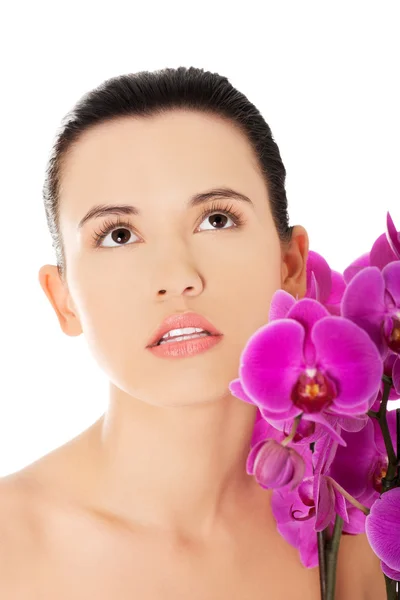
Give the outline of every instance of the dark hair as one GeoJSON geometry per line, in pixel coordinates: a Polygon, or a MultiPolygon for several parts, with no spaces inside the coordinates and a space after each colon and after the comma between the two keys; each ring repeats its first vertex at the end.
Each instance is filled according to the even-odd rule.
{"type": "Polygon", "coordinates": [[[233,87],[227,77],[194,67],[180,67],[176,69],[167,68],[151,72],[147,71],[126,74],[108,79],[94,89],[84,94],[62,120],[55,137],[46,168],[46,176],[43,188],[44,205],[48,227],[51,234],[56,255],[58,272],[63,279],[66,274],[65,255],[59,220],[61,179],[63,162],[73,144],[78,142],[82,133],[95,125],[120,117],[157,115],[176,109],[191,109],[217,115],[237,126],[246,136],[258,158],[269,196],[272,214],[281,244],[291,241],[293,227],[289,227],[285,186],[286,171],[281,158],[279,149],[273,138],[270,128],[256,107],[240,92],[233,87]]]}

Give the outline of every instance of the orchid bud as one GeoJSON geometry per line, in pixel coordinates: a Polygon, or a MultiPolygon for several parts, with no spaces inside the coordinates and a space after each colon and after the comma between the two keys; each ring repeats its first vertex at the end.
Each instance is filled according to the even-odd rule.
{"type": "Polygon", "coordinates": [[[250,452],[247,461],[247,473],[254,476],[261,487],[267,488],[279,488],[291,484],[292,490],[302,482],[305,472],[305,464],[303,458],[293,448],[285,447],[274,439],[268,439],[257,443],[250,452]]]}

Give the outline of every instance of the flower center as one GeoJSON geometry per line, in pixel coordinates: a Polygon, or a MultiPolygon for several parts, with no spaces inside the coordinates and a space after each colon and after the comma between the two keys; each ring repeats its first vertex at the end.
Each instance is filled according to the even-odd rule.
{"type": "Polygon", "coordinates": [[[336,389],[334,384],[323,374],[315,369],[307,369],[307,371],[302,373],[299,378],[293,389],[291,398],[294,404],[307,413],[319,412],[324,408],[328,407],[336,396],[336,389]]]}
{"type": "Polygon", "coordinates": [[[374,470],[373,475],[372,483],[374,488],[377,492],[382,493],[382,479],[386,476],[387,472],[388,462],[388,457],[381,457],[378,461],[374,470]]]}
{"type": "Polygon", "coordinates": [[[389,338],[388,343],[389,348],[394,352],[400,354],[400,320],[394,317],[393,322],[393,329],[389,338]]]}

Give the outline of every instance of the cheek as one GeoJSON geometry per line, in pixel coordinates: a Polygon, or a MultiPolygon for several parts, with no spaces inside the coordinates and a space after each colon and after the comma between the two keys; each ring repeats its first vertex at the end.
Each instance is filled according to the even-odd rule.
{"type": "Polygon", "coordinates": [[[254,309],[269,303],[274,292],[281,287],[281,261],[280,248],[274,243],[266,243],[265,239],[256,239],[248,239],[224,256],[219,255],[217,260],[214,264],[213,280],[219,281],[233,302],[239,301],[249,307],[254,309]]]}
{"type": "Polygon", "coordinates": [[[74,301],[78,311],[84,335],[93,356],[100,366],[111,376],[108,367],[126,361],[128,356],[131,361],[133,356],[143,349],[150,333],[149,329],[154,325],[154,318],[149,307],[149,303],[143,302],[143,296],[135,286],[133,281],[126,277],[113,282],[112,278],[93,278],[89,281],[82,282],[76,287],[74,301]]]}
{"type": "Polygon", "coordinates": [[[263,248],[259,253],[251,251],[244,256],[242,255],[225,270],[222,277],[218,281],[219,291],[212,294],[223,299],[225,306],[230,306],[225,318],[228,319],[227,330],[231,331],[238,344],[245,344],[249,337],[258,329],[268,323],[270,306],[273,295],[281,286],[281,261],[280,252],[268,251],[263,248]]]}

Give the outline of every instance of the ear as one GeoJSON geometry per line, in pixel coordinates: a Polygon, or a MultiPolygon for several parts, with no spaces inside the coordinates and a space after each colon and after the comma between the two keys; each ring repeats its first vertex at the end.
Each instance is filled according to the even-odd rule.
{"type": "Polygon", "coordinates": [[[307,288],[307,260],[309,248],[309,240],[307,230],[303,227],[298,225],[293,228],[291,241],[282,249],[282,264],[281,287],[286,291],[296,298],[301,298],[305,296],[307,288]]]}
{"type": "Polygon", "coordinates": [[[79,336],[82,332],[82,328],[66,283],[60,276],[57,267],[53,265],[45,265],[40,268],[38,276],[40,284],[55,312],[61,328],[66,335],[73,336],[79,336]]]}

